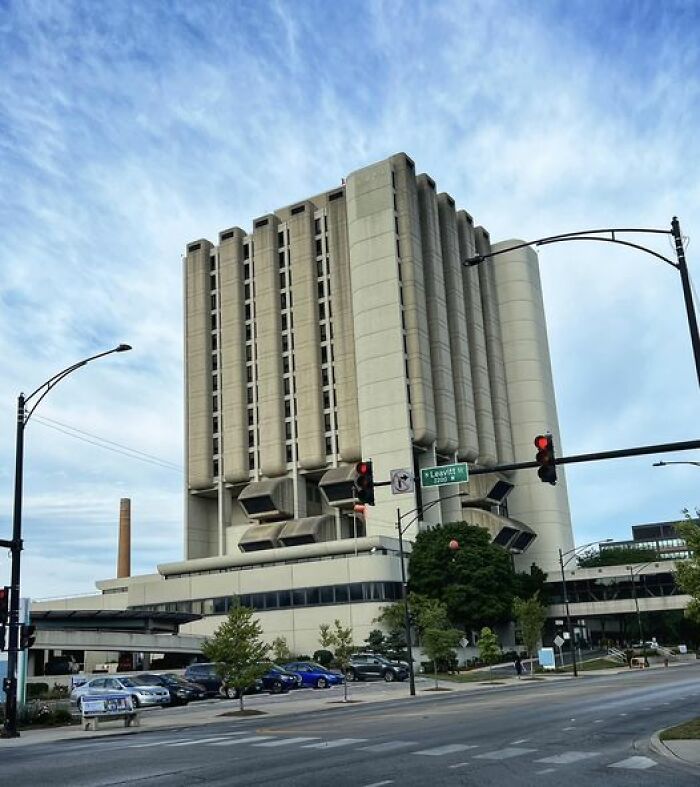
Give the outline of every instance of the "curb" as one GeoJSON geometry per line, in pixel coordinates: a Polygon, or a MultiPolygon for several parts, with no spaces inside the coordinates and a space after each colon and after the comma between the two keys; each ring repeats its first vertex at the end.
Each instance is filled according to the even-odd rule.
{"type": "Polygon", "coordinates": [[[657,730],[650,738],[649,743],[650,748],[657,754],[678,763],[698,769],[698,764],[679,756],[663,743],[659,736],[664,730],[657,730]]]}

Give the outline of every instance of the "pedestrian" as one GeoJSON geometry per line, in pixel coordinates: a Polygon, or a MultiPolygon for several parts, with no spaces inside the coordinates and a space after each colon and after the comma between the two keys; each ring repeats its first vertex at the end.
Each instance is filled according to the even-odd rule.
{"type": "Polygon", "coordinates": [[[522,677],[521,676],[523,671],[523,667],[521,657],[519,653],[515,655],[514,664],[515,668],[518,678],[522,677]]]}

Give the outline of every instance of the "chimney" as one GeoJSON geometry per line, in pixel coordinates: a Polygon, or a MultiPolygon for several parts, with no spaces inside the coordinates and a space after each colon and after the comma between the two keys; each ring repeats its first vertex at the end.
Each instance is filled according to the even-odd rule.
{"type": "Polygon", "coordinates": [[[131,562],[131,500],[123,497],[120,501],[119,530],[118,557],[117,564],[117,578],[124,578],[130,576],[131,562]]]}

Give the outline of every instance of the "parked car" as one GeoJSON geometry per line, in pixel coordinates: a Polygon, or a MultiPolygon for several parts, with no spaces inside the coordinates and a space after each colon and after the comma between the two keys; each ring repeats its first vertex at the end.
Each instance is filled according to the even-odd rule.
{"type": "Polygon", "coordinates": [[[402,665],[394,663],[383,657],[375,654],[356,654],[351,657],[350,662],[345,671],[347,681],[377,678],[381,678],[390,683],[395,680],[402,681],[408,677],[408,669],[402,665]]]}
{"type": "Polygon", "coordinates": [[[284,669],[301,677],[302,686],[316,688],[325,688],[334,685],[342,684],[344,679],[341,675],[335,673],[319,664],[312,662],[292,662],[282,665],[284,669]]]}
{"type": "Polygon", "coordinates": [[[71,701],[80,709],[82,696],[125,692],[131,695],[134,707],[164,706],[170,704],[170,695],[167,689],[159,686],[147,685],[139,682],[137,678],[112,676],[97,678],[90,680],[71,691],[71,701]]]}
{"type": "MultiPolygon", "coordinates": [[[[274,664],[270,664],[266,673],[251,686],[247,689],[245,693],[249,693],[268,692],[272,694],[278,694],[287,692],[302,685],[302,680],[299,676],[284,669],[274,664]]],[[[233,687],[223,689],[223,693],[229,698],[236,699],[240,696],[238,690],[233,687]]]]}
{"type": "Polygon", "coordinates": [[[204,689],[206,696],[220,696],[220,692],[222,684],[222,680],[216,671],[216,664],[212,663],[197,663],[189,666],[185,669],[184,678],[188,681],[198,684],[204,689]]]}
{"type": "Polygon", "coordinates": [[[262,677],[263,686],[263,690],[268,690],[268,684],[271,688],[276,678],[281,678],[285,684],[289,684],[289,689],[295,689],[303,686],[303,681],[301,676],[292,671],[286,669],[275,664],[270,664],[268,672],[262,677]],[[287,679],[291,678],[291,682],[287,679]]]}
{"type": "Polygon", "coordinates": [[[176,675],[156,674],[147,673],[135,676],[134,680],[143,685],[154,686],[159,686],[166,689],[169,692],[171,705],[187,705],[191,700],[203,699],[205,694],[204,689],[196,684],[179,679],[176,675]]]}

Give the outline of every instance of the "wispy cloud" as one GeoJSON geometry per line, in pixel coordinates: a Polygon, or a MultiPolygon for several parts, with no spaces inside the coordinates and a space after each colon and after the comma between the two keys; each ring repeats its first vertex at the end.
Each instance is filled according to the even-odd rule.
{"type": "MultiPolygon", "coordinates": [[[[65,381],[41,407],[47,416],[181,464],[182,458],[181,254],[186,242],[234,224],[249,227],[254,216],[333,186],[350,170],[404,149],[498,238],[531,237],[588,226],[665,224],[676,211],[691,239],[691,265],[700,239],[698,10],[688,3],[347,2],[53,2],[25,0],[0,4],[0,227],[2,231],[0,295],[0,528],[9,527],[15,396],[77,358],[124,340],[134,345],[134,353],[108,358],[65,381]]],[[[672,270],[628,252],[571,245],[543,251],[542,271],[565,450],[585,450],[692,437],[697,395],[677,277],[672,270]]],[[[118,497],[134,497],[135,565],[140,571],[181,555],[182,494],[179,476],[72,440],[35,423],[27,434],[27,591],[36,596],[90,588],[93,579],[113,572],[118,497]]],[[[581,540],[600,535],[624,536],[631,522],[666,518],[697,502],[683,468],[654,470],[645,461],[571,469],[568,474],[576,531],[581,540]]]]}

